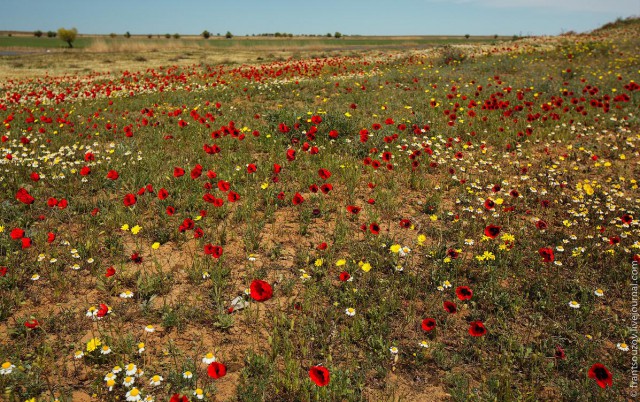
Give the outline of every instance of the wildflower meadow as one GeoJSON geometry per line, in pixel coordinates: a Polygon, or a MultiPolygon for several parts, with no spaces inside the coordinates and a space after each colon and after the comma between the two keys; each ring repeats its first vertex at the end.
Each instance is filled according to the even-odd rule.
{"type": "Polygon", "coordinates": [[[370,50],[357,54],[265,60],[242,64],[153,65],[141,70],[9,78],[0,84],[0,398],[9,401],[487,401],[541,400],[612,401],[633,399],[637,388],[637,334],[632,314],[633,271],[640,262],[640,38],[640,20],[631,19],[585,34],[436,46],[430,49],[370,50]]]}

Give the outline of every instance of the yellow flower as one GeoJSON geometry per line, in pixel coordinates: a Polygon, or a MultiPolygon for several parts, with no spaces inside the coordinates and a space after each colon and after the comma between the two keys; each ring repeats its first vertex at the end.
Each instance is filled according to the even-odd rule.
{"type": "Polygon", "coordinates": [[[322,266],[324,261],[323,260],[322,258],[318,258],[320,259],[316,259],[314,264],[316,267],[320,267],[322,266]]]}
{"type": "Polygon", "coordinates": [[[346,264],[346,260],[345,259],[341,259],[337,261],[335,265],[338,266],[342,266],[346,264]]]}
{"type": "Polygon", "coordinates": [[[97,347],[101,345],[102,344],[100,339],[98,338],[94,338],[87,342],[87,344],[86,348],[87,352],[91,352],[97,349],[97,347]]]}
{"type": "Polygon", "coordinates": [[[129,225],[127,224],[125,224],[121,226],[121,230],[126,231],[130,230],[129,229],[129,225]]]}
{"type": "Polygon", "coordinates": [[[424,234],[420,234],[417,239],[418,240],[418,244],[422,246],[427,239],[427,238],[424,234]]]}
{"type": "Polygon", "coordinates": [[[138,225],[136,225],[132,228],[131,229],[131,233],[135,235],[137,235],[140,231],[143,228],[138,225]]]}
{"type": "Polygon", "coordinates": [[[395,244],[390,247],[390,251],[394,253],[398,253],[400,250],[401,246],[399,244],[395,244]]]}
{"type": "Polygon", "coordinates": [[[151,247],[152,247],[152,249],[156,250],[160,247],[160,243],[158,242],[154,242],[151,247]]]}
{"type": "Polygon", "coordinates": [[[363,265],[362,263],[361,269],[365,272],[369,272],[371,269],[372,268],[370,264],[368,263],[364,263],[363,265]]]}
{"type": "Polygon", "coordinates": [[[4,226],[0,226],[0,233],[4,232],[4,226]]]}
{"type": "Polygon", "coordinates": [[[351,117],[352,115],[348,112],[347,111],[344,115],[347,117],[351,117]]]}
{"type": "Polygon", "coordinates": [[[269,184],[265,182],[266,183],[262,183],[261,186],[261,188],[264,190],[268,188],[269,186],[269,184]]]}
{"type": "Polygon", "coordinates": [[[435,221],[434,222],[438,220],[438,219],[437,215],[432,215],[429,217],[431,221],[435,221]]]}

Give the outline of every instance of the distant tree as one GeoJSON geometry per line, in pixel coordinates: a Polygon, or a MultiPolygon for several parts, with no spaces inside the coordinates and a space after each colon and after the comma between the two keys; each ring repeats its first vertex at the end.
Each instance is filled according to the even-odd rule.
{"type": "Polygon", "coordinates": [[[112,33],[109,34],[110,38],[114,38],[118,35],[117,34],[112,32],[112,33]]]}
{"type": "Polygon", "coordinates": [[[165,37],[166,39],[170,39],[171,38],[171,34],[167,33],[166,32],[165,37]]]}
{"type": "Polygon", "coordinates": [[[208,39],[210,38],[211,34],[208,30],[204,30],[201,35],[204,39],[208,39]]]}
{"type": "Polygon", "coordinates": [[[173,37],[174,39],[178,39],[180,38],[180,34],[178,33],[174,33],[173,37]]]}
{"type": "Polygon", "coordinates": [[[129,37],[130,39],[131,35],[129,31],[127,31],[124,35],[124,37],[128,39],[129,37]]]}
{"type": "Polygon", "coordinates": [[[498,36],[496,33],[494,36],[494,39],[497,39],[498,37],[498,36]]]}
{"type": "Polygon", "coordinates": [[[41,30],[37,30],[34,32],[34,36],[39,38],[43,36],[43,32],[41,30]]]}
{"type": "Polygon", "coordinates": [[[60,39],[68,44],[69,48],[73,48],[72,42],[76,39],[77,35],[77,30],[75,27],[71,29],[59,28],[58,31],[58,36],[60,39]]]}
{"type": "Polygon", "coordinates": [[[278,38],[282,36],[283,35],[279,32],[276,32],[274,36],[278,38]]]}
{"type": "Polygon", "coordinates": [[[47,33],[47,37],[50,38],[55,38],[57,35],[57,33],[53,31],[48,31],[47,33]]]}
{"type": "Polygon", "coordinates": [[[470,35],[468,34],[466,34],[464,35],[466,39],[469,39],[470,37],[470,35]]]}
{"type": "Polygon", "coordinates": [[[334,37],[338,39],[342,37],[342,34],[339,32],[335,32],[334,37]]]}
{"type": "Polygon", "coordinates": [[[233,34],[229,31],[227,31],[225,35],[225,38],[229,39],[233,38],[233,34]]]}
{"type": "Polygon", "coordinates": [[[153,35],[152,34],[148,34],[147,37],[150,39],[152,39],[153,35]]]}
{"type": "Polygon", "coordinates": [[[332,36],[332,34],[331,33],[327,33],[326,36],[326,37],[331,38],[332,36]]]}

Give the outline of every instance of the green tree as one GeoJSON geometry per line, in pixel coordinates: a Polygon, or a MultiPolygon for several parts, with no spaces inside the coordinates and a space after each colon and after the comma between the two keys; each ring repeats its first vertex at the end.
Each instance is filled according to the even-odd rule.
{"type": "Polygon", "coordinates": [[[466,34],[464,35],[466,39],[469,39],[470,35],[468,34],[466,34]]]}
{"type": "Polygon", "coordinates": [[[173,37],[174,39],[178,39],[180,38],[180,34],[178,33],[174,33],[173,37]]]}
{"type": "Polygon", "coordinates": [[[130,39],[131,35],[129,31],[127,31],[124,35],[124,37],[128,39],[129,37],[130,39]]]}
{"type": "Polygon", "coordinates": [[[77,35],[77,30],[75,27],[71,29],[59,28],[58,31],[58,36],[60,39],[68,44],[69,48],[73,48],[72,42],[76,39],[77,35]]]}
{"type": "Polygon", "coordinates": [[[208,30],[204,30],[201,35],[204,39],[208,39],[210,38],[211,34],[208,30]]]}
{"type": "Polygon", "coordinates": [[[327,33],[326,36],[326,37],[331,38],[333,35],[331,33],[327,33]]]}
{"type": "Polygon", "coordinates": [[[37,30],[34,32],[34,36],[39,38],[43,36],[43,32],[41,30],[37,30]]]}
{"type": "Polygon", "coordinates": [[[229,31],[227,31],[226,35],[225,33],[225,38],[229,39],[233,38],[233,34],[229,31]]]}
{"type": "Polygon", "coordinates": [[[338,39],[342,37],[342,34],[339,32],[335,32],[334,37],[338,39]]]}
{"type": "Polygon", "coordinates": [[[57,33],[53,31],[48,31],[47,33],[47,37],[50,38],[55,38],[57,35],[57,33]]]}

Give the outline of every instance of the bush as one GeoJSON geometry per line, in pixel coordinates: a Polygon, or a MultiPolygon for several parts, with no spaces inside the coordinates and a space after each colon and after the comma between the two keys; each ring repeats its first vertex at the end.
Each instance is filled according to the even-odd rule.
{"type": "Polygon", "coordinates": [[[57,33],[53,31],[48,31],[47,33],[47,37],[50,38],[55,38],[57,35],[57,33]]]}
{"type": "Polygon", "coordinates": [[[343,35],[339,32],[335,32],[334,37],[337,39],[341,38],[342,36],[343,35]]]}
{"type": "Polygon", "coordinates": [[[204,30],[201,35],[204,39],[208,39],[210,38],[211,34],[208,30],[204,30]]]}
{"type": "Polygon", "coordinates": [[[174,39],[178,39],[180,38],[180,34],[176,33],[174,33],[173,37],[174,39]]]}
{"type": "Polygon", "coordinates": [[[227,31],[226,35],[225,33],[225,38],[229,39],[233,38],[233,34],[229,31],[227,31]]]}
{"type": "Polygon", "coordinates": [[[127,31],[124,35],[124,37],[128,39],[129,37],[130,39],[131,35],[129,31],[127,31]]]}
{"type": "Polygon", "coordinates": [[[72,42],[76,39],[77,35],[77,30],[75,27],[71,29],[59,28],[58,30],[58,34],[59,38],[68,44],[69,48],[73,48],[72,42]]]}
{"type": "Polygon", "coordinates": [[[39,38],[43,36],[43,32],[41,30],[37,30],[34,32],[34,36],[39,38]]]}

